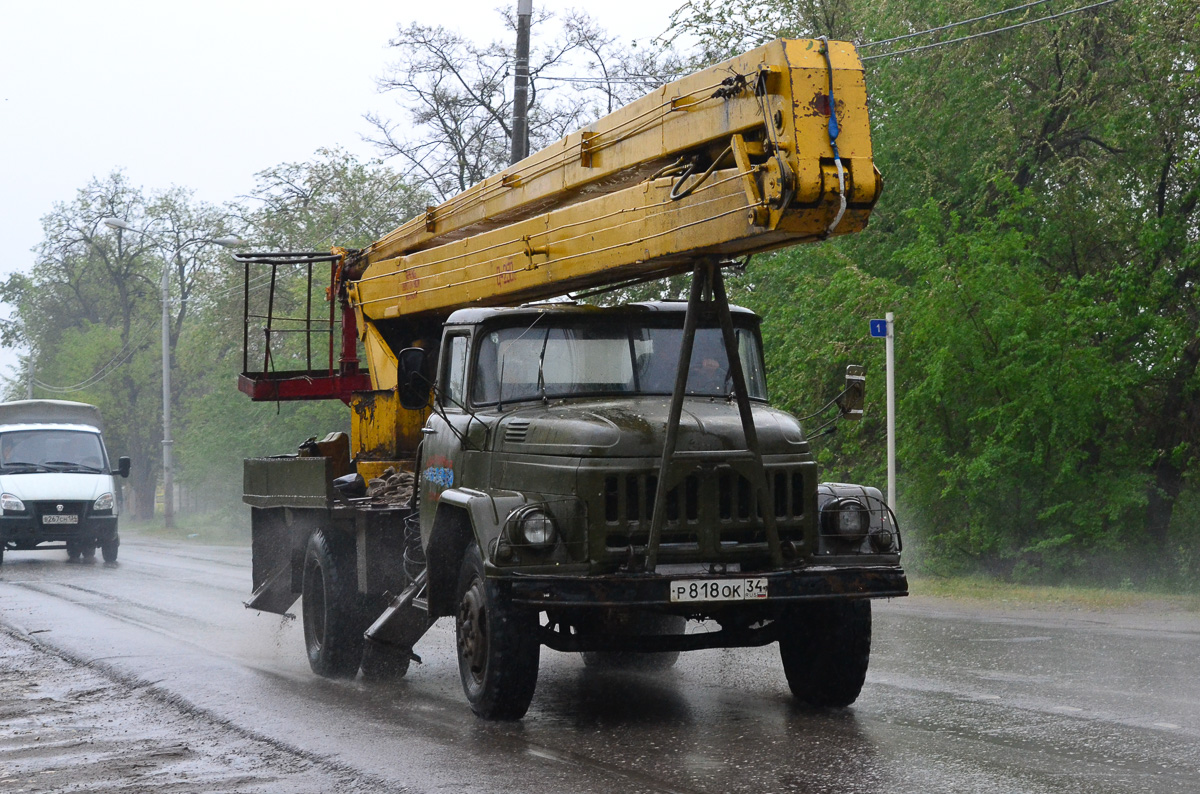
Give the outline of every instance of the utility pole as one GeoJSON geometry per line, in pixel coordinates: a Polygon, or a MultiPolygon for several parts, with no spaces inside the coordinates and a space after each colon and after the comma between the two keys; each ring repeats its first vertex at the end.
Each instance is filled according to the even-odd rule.
{"type": "Polygon", "coordinates": [[[168,529],[174,528],[173,438],[171,422],[170,311],[170,274],[173,261],[164,257],[164,265],[162,269],[160,282],[161,296],[161,322],[162,390],[162,415],[163,437],[162,446],[164,494],[164,526],[168,529]]]}
{"type": "Polygon", "coordinates": [[[529,67],[530,33],[532,10],[532,0],[518,0],[518,17],[516,53],[514,74],[514,91],[510,164],[520,161],[528,155],[528,123],[527,118],[529,67]]]}

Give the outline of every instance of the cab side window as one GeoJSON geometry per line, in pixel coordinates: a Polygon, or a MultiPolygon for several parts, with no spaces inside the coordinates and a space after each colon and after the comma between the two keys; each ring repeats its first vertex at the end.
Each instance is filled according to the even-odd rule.
{"type": "Polygon", "coordinates": [[[441,404],[448,409],[460,409],[466,405],[466,380],[468,343],[469,337],[463,333],[449,336],[444,347],[443,375],[441,404]]]}

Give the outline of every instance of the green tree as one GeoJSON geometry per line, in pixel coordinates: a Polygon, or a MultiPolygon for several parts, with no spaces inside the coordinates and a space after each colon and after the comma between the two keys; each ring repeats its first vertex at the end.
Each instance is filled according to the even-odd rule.
{"type": "MultiPolygon", "coordinates": [[[[93,180],[68,204],[59,204],[42,220],[46,239],[35,249],[36,259],[32,273],[12,275],[0,288],[0,298],[17,307],[5,341],[22,341],[31,349],[34,396],[86,401],[99,406],[106,421],[106,436],[115,454],[128,454],[134,461],[130,480],[133,514],[146,519],[153,515],[156,485],[161,469],[161,411],[160,278],[168,257],[171,262],[174,289],[169,307],[171,348],[183,327],[193,287],[215,263],[211,250],[186,243],[220,233],[222,215],[212,207],[194,202],[186,191],[177,189],[150,196],[131,186],[122,174],[116,172],[104,180],[93,180]],[[113,231],[102,222],[117,217],[148,234],[113,231]]],[[[23,380],[9,385],[9,397],[24,396],[30,384],[23,380]]]]}
{"type": "MultiPolygon", "coordinates": [[[[1161,570],[1171,567],[1173,515],[1197,469],[1200,309],[1197,303],[1200,93],[1195,70],[1200,54],[1196,5],[1176,0],[1129,0],[1103,9],[1033,24],[1002,34],[866,62],[876,159],[888,186],[865,234],[791,250],[749,267],[754,290],[740,298],[789,330],[784,338],[767,340],[778,396],[811,393],[820,361],[843,363],[847,333],[858,348],[866,316],[893,308],[898,320],[900,498],[934,561],[1022,575],[1092,571],[1104,559],[1128,561],[1135,550],[1161,570]]],[[[691,2],[676,17],[680,29],[706,38],[711,57],[769,36],[859,33],[860,40],[881,40],[994,12],[982,3],[911,0],[870,5],[833,2],[789,5],[743,2],[754,31],[722,29],[709,3],[691,2]]],[[[825,441],[858,475],[881,471],[878,430],[868,419],[858,430],[825,441]]],[[[860,52],[867,57],[988,30],[1050,13],[1038,8],[860,52]]]]}

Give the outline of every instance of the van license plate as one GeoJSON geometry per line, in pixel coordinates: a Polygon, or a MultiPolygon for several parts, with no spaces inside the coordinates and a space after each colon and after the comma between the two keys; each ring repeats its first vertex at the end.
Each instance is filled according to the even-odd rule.
{"type": "Polygon", "coordinates": [[[42,516],[42,523],[47,525],[52,524],[77,524],[79,519],[78,515],[74,514],[47,514],[42,516]]]}
{"type": "Polygon", "coordinates": [[[733,601],[757,599],[764,599],[768,597],[768,584],[766,578],[743,578],[745,579],[681,580],[669,582],[670,602],[723,601],[733,601]]]}

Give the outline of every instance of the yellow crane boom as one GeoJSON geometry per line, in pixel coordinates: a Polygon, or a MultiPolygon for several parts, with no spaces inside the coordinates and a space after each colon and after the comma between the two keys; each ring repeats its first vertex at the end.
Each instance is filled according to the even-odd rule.
{"type": "MultiPolygon", "coordinates": [[[[418,216],[364,249],[326,254],[256,254],[237,257],[246,263],[307,265],[310,275],[314,263],[331,262],[329,368],[314,368],[310,349],[305,369],[281,371],[271,353],[272,321],[268,310],[263,371],[242,373],[238,386],[255,400],[339,398],[355,405],[355,394],[396,389],[399,349],[437,340],[440,323],[454,310],[465,307],[509,305],[690,271],[696,258],[731,258],[863,230],[883,186],[873,160],[862,64],[853,44],[820,40],[777,40],[723,63],[680,78],[543,149],[418,216]],[[334,366],[334,304],[343,307],[341,360],[334,366]],[[358,369],[355,336],[363,341],[369,373],[358,369]]],[[[397,423],[413,425],[400,434],[412,434],[421,417],[400,414],[397,423]]],[[[321,326],[306,315],[302,325],[310,336],[321,326]]]]}
{"type": "Polygon", "coordinates": [[[679,79],[551,145],[412,220],[347,260],[348,294],[363,330],[373,321],[449,312],[470,305],[498,305],[553,297],[582,288],[680,272],[698,255],[737,256],[862,230],[883,183],[873,163],[861,60],[850,43],[809,40],[778,40],[729,61],[679,79]],[[831,111],[836,113],[836,139],[831,139],[831,111]]]}

